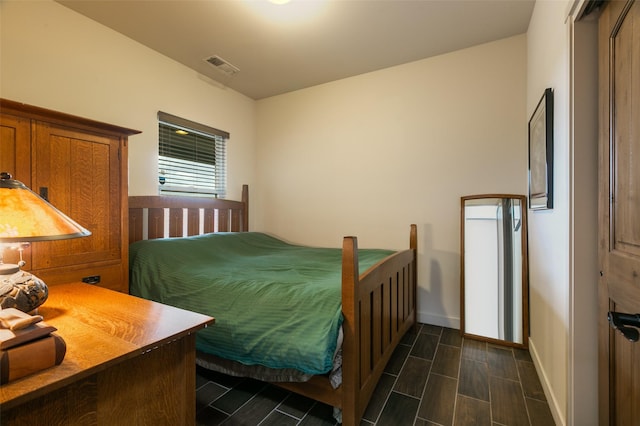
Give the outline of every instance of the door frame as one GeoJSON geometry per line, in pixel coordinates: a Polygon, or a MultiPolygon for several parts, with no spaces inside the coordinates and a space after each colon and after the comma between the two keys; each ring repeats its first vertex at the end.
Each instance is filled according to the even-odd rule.
{"type": "Polygon", "coordinates": [[[569,35],[570,70],[569,81],[570,98],[569,107],[570,126],[569,131],[571,155],[570,176],[570,269],[569,320],[567,425],[584,425],[597,424],[598,414],[598,234],[598,99],[598,12],[585,16],[586,0],[574,0],[570,6],[567,19],[569,35]]]}

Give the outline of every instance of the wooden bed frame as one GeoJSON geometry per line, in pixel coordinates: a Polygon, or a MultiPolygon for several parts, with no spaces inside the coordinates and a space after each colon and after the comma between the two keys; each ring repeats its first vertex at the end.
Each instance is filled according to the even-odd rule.
{"type": "MultiPolygon", "coordinates": [[[[358,276],[358,257],[357,238],[352,236],[344,237],[342,263],[342,308],[344,319],[343,362],[342,385],[334,390],[326,376],[314,376],[309,382],[278,382],[274,384],[313,399],[342,409],[342,423],[347,426],[358,425],[388,361],[405,333],[416,324],[417,265],[417,225],[410,225],[410,248],[396,253],[379,262],[363,274],[358,276]]],[[[243,185],[242,201],[189,197],[141,196],[129,196],[129,243],[144,239],[179,237],[214,232],[232,231],[237,232],[248,231],[248,185],[243,185]]]]}

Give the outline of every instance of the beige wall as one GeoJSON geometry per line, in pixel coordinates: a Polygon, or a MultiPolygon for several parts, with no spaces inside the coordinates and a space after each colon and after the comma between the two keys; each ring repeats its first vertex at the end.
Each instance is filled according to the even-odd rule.
{"type": "Polygon", "coordinates": [[[419,224],[419,309],[421,321],[459,327],[459,196],[480,193],[525,193],[527,160],[525,106],[526,40],[524,35],[256,102],[205,79],[177,63],[54,2],[47,0],[31,2],[1,2],[0,96],[144,131],[130,140],[130,195],[156,194],[157,110],[179,115],[230,132],[229,157],[229,197],[239,197],[241,183],[250,183],[252,207],[251,229],[268,231],[294,241],[329,246],[339,246],[343,235],[357,235],[361,246],[402,248],[407,246],[409,223],[419,224]]]}
{"type": "Polygon", "coordinates": [[[554,88],[554,169],[555,193],[553,210],[532,212],[529,217],[530,304],[531,320],[530,348],[557,424],[588,425],[597,423],[597,306],[596,302],[597,270],[597,115],[597,72],[594,61],[597,47],[593,22],[574,23],[573,7],[582,1],[537,1],[527,35],[527,115],[532,113],[545,88],[554,88]]]}
{"type": "Polygon", "coordinates": [[[569,51],[568,30],[564,22],[567,4],[563,1],[553,2],[537,2],[528,31],[528,60],[527,115],[532,114],[545,88],[554,88],[554,210],[532,212],[529,217],[530,306],[531,318],[531,334],[530,341],[532,354],[547,389],[547,396],[558,423],[566,424],[567,390],[567,367],[569,328],[569,177],[568,109],[569,71],[569,51]]]}
{"type": "Polygon", "coordinates": [[[234,172],[229,175],[229,193],[231,197],[239,197],[242,183],[252,184],[254,172],[254,101],[229,89],[220,86],[177,63],[145,47],[50,0],[33,1],[0,1],[0,97],[39,106],[139,130],[144,133],[130,138],[130,195],[157,194],[157,111],[160,110],[227,131],[231,134],[227,167],[234,172]]]}
{"type": "Polygon", "coordinates": [[[419,224],[419,319],[424,322],[459,327],[459,224],[460,196],[481,193],[525,193],[527,186],[527,138],[525,101],[526,73],[526,37],[521,35],[436,57],[262,100],[257,102],[257,167],[252,202],[260,215],[257,226],[293,241],[319,245],[339,245],[343,235],[357,235],[361,246],[403,248],[408,245],[409,223],[419,224]]]}

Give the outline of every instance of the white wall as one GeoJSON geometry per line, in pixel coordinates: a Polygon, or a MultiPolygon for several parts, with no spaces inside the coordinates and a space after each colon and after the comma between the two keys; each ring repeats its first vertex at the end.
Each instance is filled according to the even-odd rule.
{"type": "Polygon", "coordinates": [[[340,246],[343,235],[356,235],[361,247],[407,248],[409,223],[418,223],[419,320],[431,323],[459,327],[460,196],[482,193],[525,193],[527,186],[527,141],[525,98],[526,76],[526,37],[521,35],[471,48],[266,99],[257,102],[257,162],[253,207],[262,214],[255,225],[292,241],[325,246],[340,246]]]}
{"type": "Polygon", "coordinates": [[[574,1],[559,1],[537,0],[527,35],[527,115],[531,115],[545,88],[554,88],[554,169],[554,210],[530,212],[529,219],[530,304],[531,326],[530,349],[557,424],[588,425],[597,423],[597,245],[597,114],[595,110],[597,99],[597,71],[593,69],[597,46],[593,38],[593,24],[575,23],[570,15],[574,1]]]}
{"type": "Polygon", "coordinates": [[[567,370],[569,327],[569,146],[568,138],[569,108],[569,47],[568,30],[564,22],[567,3],[563,1],[536,1],[528,32],[528,52],[527,115],[531,116],[545,89],[550,86],[554,91],[554,210],[530,212],[529,219],[530,302],[531,324],[530,342],[532,354],[547,387],[549,402],[559,424],[566,424],[567,390],[567,370]]]}
{"type": "Polygon", "coordinates": [[[142,134],[131,137],[129,147],[130,195],[152,195],[157,193],[157,111],[160,110],[227,131],[231,134],[228,158],[230,197],[239,198],[241,191],[241,184],[253,184],[254,156],[254,101],[202,77],[178,63],[50,0],[26,1],[5,1],[0,1],[0,97],[139,130],[142,134]]]}

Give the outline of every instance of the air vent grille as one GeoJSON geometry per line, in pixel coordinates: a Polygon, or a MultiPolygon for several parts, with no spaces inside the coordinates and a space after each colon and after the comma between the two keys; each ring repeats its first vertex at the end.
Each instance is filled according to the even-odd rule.
{"type": "Polygon", "coordinates": [[[240,71],[239,68],[233,65],[219,56],[215,55],[207,58],[204,60],[211,65],[219,71],[229,76],[235,75],[240,71]]]}

